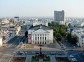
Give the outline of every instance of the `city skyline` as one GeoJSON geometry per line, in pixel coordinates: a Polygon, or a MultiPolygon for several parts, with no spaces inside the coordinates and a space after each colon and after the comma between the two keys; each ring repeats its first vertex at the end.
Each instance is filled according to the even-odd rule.
{"type": "Polygon", "coordinates": [[[51,17],[49,16],[53,17],[54,15],[54,11],[57,10],[57,11],[64,10],[65,12],[65,16],[68,17],[84,17],[84,8],[82,7],[84,4],[83,3],[84,1],[83,0],[79,1],[81,0],[67,0],[69,1],[65,0],[61,1],[62,0],[52,0],[54,1],[48,0],[23,0],[25,1],[20,0],[16,1],[18,0],[7,0],[3,1],[5,0],[0,0],[0,9],[1,7],[0,12],[0,17],[6,17],[17,16],[21,16],[25,17],[34,16],[38,17],[38,16],[42,17],[40,16],[46,16],[51,17]]]}

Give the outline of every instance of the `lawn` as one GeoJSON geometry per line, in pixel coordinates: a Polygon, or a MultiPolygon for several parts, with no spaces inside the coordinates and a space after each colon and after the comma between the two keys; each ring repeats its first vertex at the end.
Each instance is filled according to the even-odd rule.
{"type": "Polygon", "coordinates": [[[39,62],[39,59],[34,56],[32,56],[32,61],[30,62],[39,62]]]}
{"type": "MultiPolygon", "coordinates": [[[[32,56],[32,61],[30,62],[39,62],[39,58],[38,58],[34,56],[32,56]]],[[[50,57],[49,56],[45,56],[47,57],[43,58],[43,62],[50,62],[50,57]]]]}
{"type": "Polygon", "coordinates": [[[43,61],[46,62],[50,62],[50,57],[48,56],[44,58],[43,61]]]}

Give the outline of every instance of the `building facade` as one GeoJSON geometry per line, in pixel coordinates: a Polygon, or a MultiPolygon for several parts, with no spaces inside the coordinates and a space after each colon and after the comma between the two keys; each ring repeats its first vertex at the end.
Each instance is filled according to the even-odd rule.
{"type": "Polygon", "coordinates": [[[77,37],[77,42],[78,40],[77,44],[78,46],[83,47],[84,45],[84,29],[82,28],[78,29],[76,29],[72,31],[72,35],[76,35],[77,37]]]}
{"type": "Polygon", "coordinates": [[[3,43],[6,43],[11,39],[16,36],[16,31],[15,26],[4,25],[2,26],[1,27],[1,34],[3,43]]]}
{"type": "Polygon", "coordinates": [[[28,32],[28,43],[35,44],[48,44],[53,43],[53,29],[50,28],[44,25],[38,25],[36,26],[35,26],[29,29],[28,32]]]}
{"type": "Polygon", "coordinates": [[[64,21],[64,10],[60,11],[54,11],[54,21],[60,24],[65,24],[64,21]]]}
{"type": "MultiPolygon", "coordinates": [[[[0,46],[2,46],[3,45],[2,36],[0,36],[0,46]]],[[[1,35],[1,34],[0,33],[0,35],[1,35]]]]}
{"type": "Polygon", "coordinates": [[[41,24],[47,26],[48,26],[48,21],[44,20],[36,19],[31,21],[33,26],[40,25],[41,24]]]}

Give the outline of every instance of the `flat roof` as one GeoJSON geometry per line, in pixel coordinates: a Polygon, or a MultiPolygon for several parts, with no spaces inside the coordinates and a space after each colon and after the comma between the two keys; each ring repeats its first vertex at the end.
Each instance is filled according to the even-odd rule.
{"type": "Polygon", "coordinates": [[[37,26],[33,26],[29,29],[31,30],[35,30],[42,29],[47,30],[51,30],[51,28],[47,26],[43,25],[35,25],[37,26]]]}

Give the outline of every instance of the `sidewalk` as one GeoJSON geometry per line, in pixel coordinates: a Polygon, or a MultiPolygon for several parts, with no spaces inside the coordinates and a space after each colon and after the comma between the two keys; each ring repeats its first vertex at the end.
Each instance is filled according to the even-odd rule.
{"type": "Polygon", "coordinates": [[[31,62],[32,55],[27,55],[26,60],[25,62],[31,62]]]}
{"type": "Polygon", "coordinates": [[[55,55],[50,55],[51,61],[52,62],[56,62],[55,55]]]}

